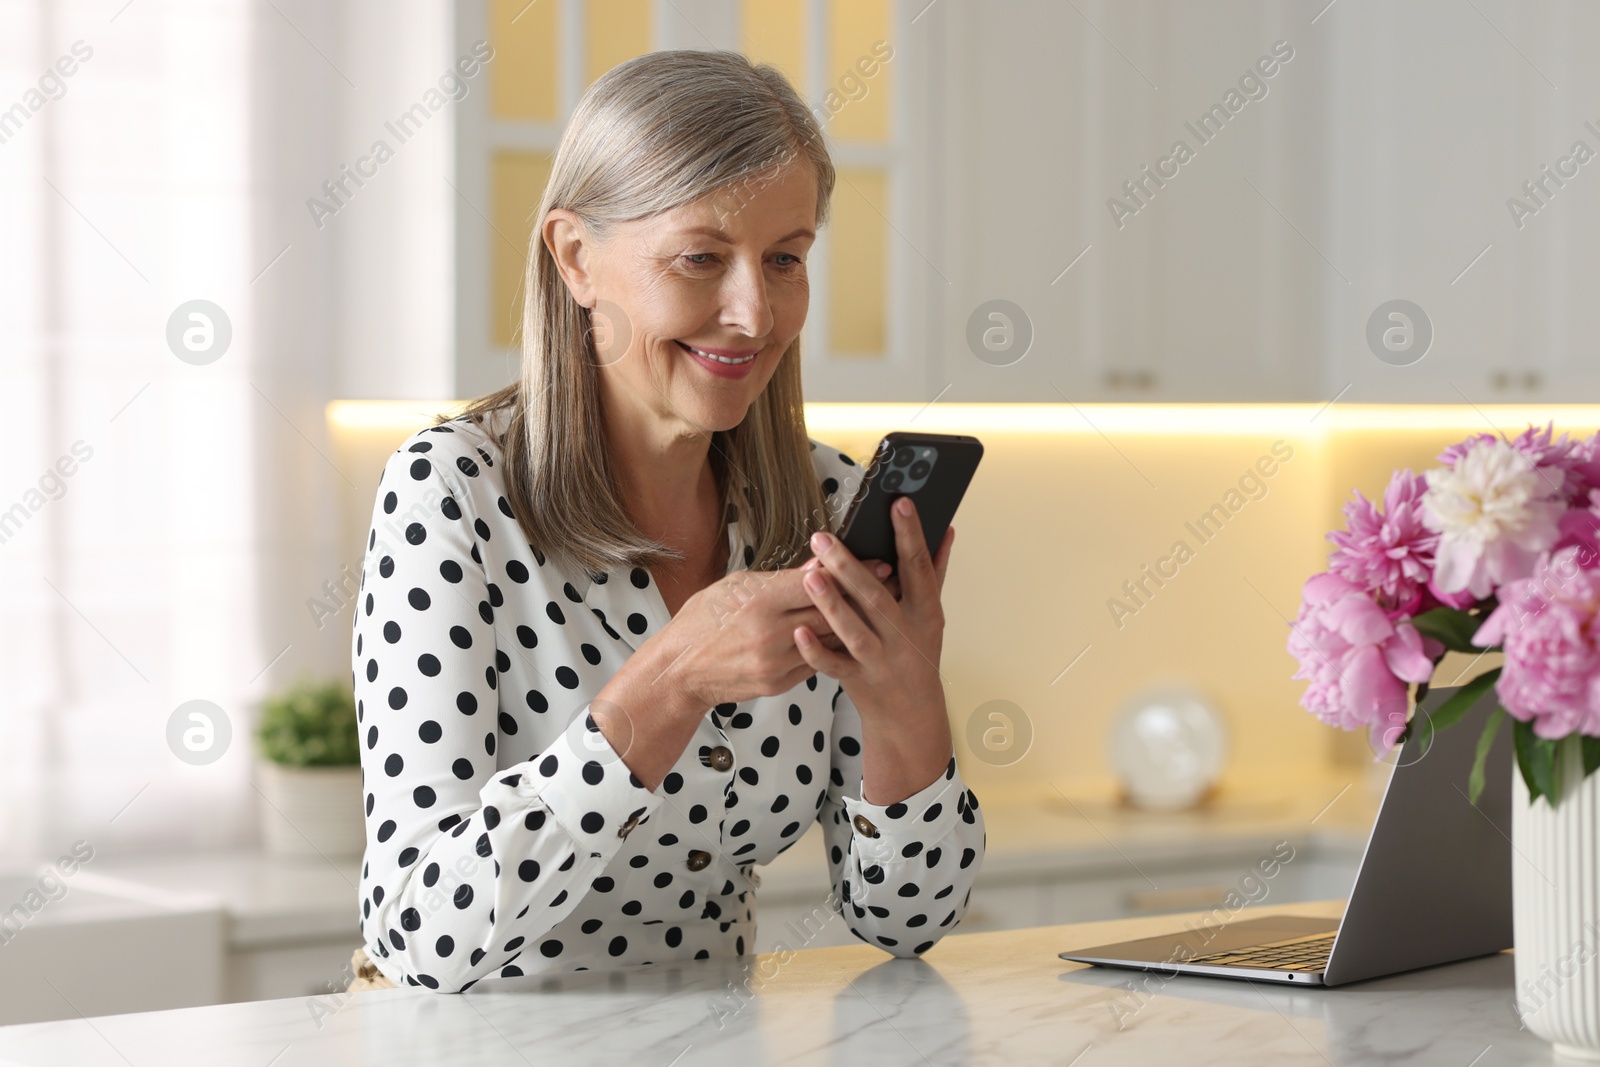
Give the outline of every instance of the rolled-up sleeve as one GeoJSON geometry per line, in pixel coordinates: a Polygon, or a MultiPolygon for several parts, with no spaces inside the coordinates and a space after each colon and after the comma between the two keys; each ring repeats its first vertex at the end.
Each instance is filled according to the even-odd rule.
{"type": "Polygon", "coordinates": [[[966,911],[985,848],[985,825],[975,796],[961,778],[954,756],[934,782],[901,801],[885,806],[863,801],[859,713],[841,685],[835,693],[832,762],[826,798],[818,817],[823,826],[833,887],[847,925],[860,939],[902,957],[921,955],[957,924],[966,911]]]}

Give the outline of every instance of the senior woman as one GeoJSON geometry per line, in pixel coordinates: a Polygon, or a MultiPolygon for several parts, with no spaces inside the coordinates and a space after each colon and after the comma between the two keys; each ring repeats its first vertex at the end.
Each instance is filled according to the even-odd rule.
{"type": "Polygon", "coordinates": [[[360,906],[367,976],[449,992],[516,975],[744,954],[754,950],[756,865],[769,862],[820,820],[836,909],[856,936],[897,956],[920,955],[961,920],[984,849],[984,821],[955,764],[938,668],[943,627],[940,597],[952,536],[931,556],[909,503],[894,510],[900,568],[855,559],[831,533],[863,473],[847,456],[806,436],[798,339],[808,307],[806,256],[826,215],[835,175],[816,121],[780,73],[730,52],[656,52],[619,65],[589,88],[565,131],[540,205],[527,272],[521,380],[408,439],[387,463],[377,495],[352,640],[368,831],[360,906]]]}

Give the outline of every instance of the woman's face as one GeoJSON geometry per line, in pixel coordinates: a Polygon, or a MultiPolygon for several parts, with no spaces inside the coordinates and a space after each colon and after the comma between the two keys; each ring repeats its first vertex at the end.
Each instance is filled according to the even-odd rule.
{"type": "Polygon", "coordinates": [[[605,242],[595,243],[572,213],[552,211],[544,229],[574,299],[595,311],[595,343],[599,354],[601,390],[609,420],[654,419],[668,436],[699,434],[738,426],[804,324],[810,296],[804,260],[815,238],[816,178],[810,165],[800,161],[653,217],[618,224],[605,242]]]}

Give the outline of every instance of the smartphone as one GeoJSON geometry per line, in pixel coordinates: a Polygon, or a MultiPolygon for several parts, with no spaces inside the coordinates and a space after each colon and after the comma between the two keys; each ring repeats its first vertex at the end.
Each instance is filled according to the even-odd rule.
{"type": "Polygon", "coordinates": [[[890,505],[901,496],[910,496],[915,504],[930,554],[936,553],[984,452],[980,441],[972,436],[906,432],[892,432],[884,437],[866,468],[866,473],[840,525],[838,535],[842,543],[860,560],[879,559],[899,568],[890,505]]]}

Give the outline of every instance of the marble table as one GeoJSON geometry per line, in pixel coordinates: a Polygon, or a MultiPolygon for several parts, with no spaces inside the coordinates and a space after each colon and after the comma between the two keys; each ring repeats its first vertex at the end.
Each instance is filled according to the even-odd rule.
{"type": "MultiPolygon", "coordinates": [[[[1056,959],[1055,952],[1179,927],[1187,916],[1177,915],[947,937],[921,960],[894,960],[866,946],[806,949],[733,961],[711,961],[520,980],[454,997],[409,988],[0,1027],[0,1063],[120,1067],[382,1065],[386,1067],[622,1063],[635,1067],[702,1064],[831,1063],[873,1064],[1052,1063],[1089,1067],[1105,1064],[1435,1064],[1465,1067],[1554,1062],[1549,1046],[1519,1027],[1512,1009],[1513,959],[1506,953],[1332,989],[1287,987],[1187,976],[1167,978],[1081,966],[1056,959]]],[[[1246,909],[1338,916],[1342,902],[1246,909]]]]}

